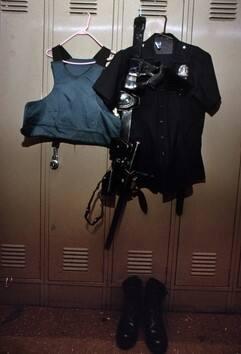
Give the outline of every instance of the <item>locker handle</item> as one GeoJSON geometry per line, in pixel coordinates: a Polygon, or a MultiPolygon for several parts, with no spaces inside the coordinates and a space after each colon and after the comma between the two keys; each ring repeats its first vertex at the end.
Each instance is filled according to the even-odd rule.
{"type": "Polygon", "coordinates": [[[13,278],[11,275],[10,277],[6,277],[5,279],[4,288],[8,288],[11,282],[12,283],[13,282],[13,278]]]}

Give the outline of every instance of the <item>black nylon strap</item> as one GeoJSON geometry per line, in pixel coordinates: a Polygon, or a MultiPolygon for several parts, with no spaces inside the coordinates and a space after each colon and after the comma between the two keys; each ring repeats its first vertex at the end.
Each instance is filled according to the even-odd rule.
{"type": "Polygon", "coordinates": [[[68,52],[60,45],[56,45],[58,46],[52,48],[53,61],[58,61],[71,59],[72,58],[68,52]]]}
{"type": "Polygon", "coordinates": [[[102,182],[102,180],[100,180],[97,185],[95,189],[92,194],[87,206],[84,216],[88,224],[93,226],[94,225],[101,219],[103,218],[103,212],[104,214],[103,206],[103,202],[101,198],[100,197],[100,193],[97,191],[100,191],[100,186],[102,182]],[[95,220],[92,220],[90,215],[93,210],[93,207],[97,201],[98,200],[100,200],[100,214],[93,219],[95,220]]]}
{"type": "Polygon", "coordinates": [[[139,51],[138,55],[139,57],[141,53],[140,53],[143,40],[145,28],[146,22],[146,18],[143,16],[139,16],[135,18],[134,23],[133,41],[133,46],[139,48],[139,51]]]}
{"type": "Polygon", "coordinates": [[[177,196],[176,201],[176,213],[179,217],[180,216],[183,214],[184,201],[184,197],[180,195],[181,196],[177,196]]]}
{"type": "Polygon", "coordinates": [[[94,57],[93,59],[97,62],[96,63],[102,66],[105,66],[106,65],[107,59],[110,55],[111,50],[103,46],[97,53],[94,57]]]}

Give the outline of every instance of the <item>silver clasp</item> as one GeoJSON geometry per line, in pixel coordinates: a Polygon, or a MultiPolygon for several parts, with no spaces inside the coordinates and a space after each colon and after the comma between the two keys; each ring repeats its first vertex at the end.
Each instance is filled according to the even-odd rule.
{"type": "Polygon", "coordinates": [[[53,142],[52,144],[53,152],[52,158],[50,162],[50,165],[51,169],[55,169],[54,170],[58,168],[59,166],[59,154],[58,152],[60,143],[57,142],[53,142]]]}

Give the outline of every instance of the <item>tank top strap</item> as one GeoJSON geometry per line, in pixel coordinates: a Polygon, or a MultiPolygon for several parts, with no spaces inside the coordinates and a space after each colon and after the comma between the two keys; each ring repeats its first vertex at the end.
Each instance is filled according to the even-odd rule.
{"type": "Polygon", "coordinates": [[[107,48],[103,46],[96,54],[93,59],[97,62],[96,63],[102,66],[105,66],[108,58],[111,52],[110,49],[107,48]]]}
{"type": "Polygon", "coordinates": [[[63,46],[59,45],[58,45],[52,48],[53,60],[54,61],[58,61],[67,60],[72,58],[70,54],[65,50],[63,46]]]}

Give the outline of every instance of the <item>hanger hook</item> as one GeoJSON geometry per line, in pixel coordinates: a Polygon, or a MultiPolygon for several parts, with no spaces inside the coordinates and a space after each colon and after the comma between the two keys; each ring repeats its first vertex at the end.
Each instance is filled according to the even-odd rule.
{"type": "Polygon", "coordinates": [[[142,5],[140,5],[139,12],[139,16],[143,17],[142,16],[142,5]]]}
{"type": "Polygon", "coordinates": [[[167,19],[167,16],[165,15],[159,15],[164,18],[164,20],[163,33],[167,32],[166,31],[167,19]]]}
{"type": "Polygon", "coordinates": [[[91,16],[90,12],[87,12],[88,17],[85,28],[84,27],[84,31],[87,31],[89,27],[91,16]]]}

